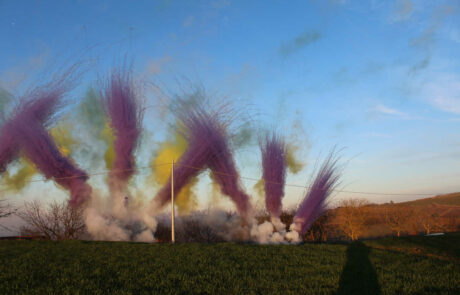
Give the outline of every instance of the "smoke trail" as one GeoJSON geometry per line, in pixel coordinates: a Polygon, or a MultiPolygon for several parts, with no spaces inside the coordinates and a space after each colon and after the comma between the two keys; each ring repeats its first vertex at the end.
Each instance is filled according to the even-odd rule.
{"type": "Polygon", "coordinates": [[[94,138],[99,138],[101,134],[105,124],[104,111],[100,96],[91,86],[87,91],[85,96],[81,102],[78,106],[77,116],[81,119],[81,123],[85,125],[85,130],[91,133],[94,138]]]}
{"type": "Polygon", "coordinates": [[[300,148],[300,147],[296,146],[292,143],[291,143],[286,146],[286,152],[285,157],[287,169],[293,174],[296,174],[301,171],[305,164],[296,158],[296,154],[297,154],[300,148]]]}
{"type": "Polygon", "coordinates": [[[129,71],[122,69],[112,73],[109,84],[105,90],[103,101],[107,114],[110,119],[110,126],[113,132],[114,139],[113,144],[115,154],[112,166],[108,178],[109,189],[116,208],[120,209],[125,207],[124,201],[128,182],[134,173],[135,162],[134,153],[137,146],[141,131],[142,113],[141,105],[136,95],[133,82],[130,75],[129,71]]]}
{"type": "Polygon", "coordinates": [[[0,131],[0,142],[2,143],[0,147],[0,173],[5,172],[7,165],[19,156],[19,146],[16,137],[21,134],[16,133],[14,126],[21,123],[26,119],[33,125],[41,125],[46,127],[54,118],[54,116],[60,106],[60,99],[70,87],[68,80],[67,82],[65,74],[63,77],[55,82],[35,89],[28,94],[29,99],[19,106],[10,119],[6,120],[0,131]]]}
{"type": "Polygon", "coordinates": [[[35,166],[28,160],[22,157],[18,161],[19,166],[18,170],[14,174],[10,174],[9,171],[6,171],[4,177],[3,175],[2,181],[9,189],[17,192],[24,188],[27,183],[31,178],[31,177],[37,173],[35,166]]]}
{"type": "Polygon", "coordinates": [[[74,139],[72,135],[73,125],[68,122],[64,122],[50,129],[50,133],[54,141],[58,147],[61,154],[65,156],[69,156],[72,152],[73,148],[78,142],[74,139]]]}
{"type": "MultiPolygon", "coordinates": [[[[184,186],[201,173],[206,167],[211,155],[210,149],[211,151],[212,140],[210,136],[214,132],[210,129],[214,128],[216,117],[212,118],[200,108],[196,108],[188,113],[182,111],[181,124],[185,125],[184,136],[188,143],[187,148],[174,167],[174,192],[180,192],[184,186]]],[[[159,191],[154,200],[154,204],[160,208],[170,201],[170,196],[171,178],[169,178],[167,184],[159,191]]]]}
{"type": "Polygon", "coordinates": [[[329,196],[336,185],[340,177],[340,174],[337,170],[337,163],[338,159],[335,155],[334,149],[328,156],[320,168],[313,183],[301,204],[300,205],[296,214],[294,217],[294,222],[291,226],[292,234],[296,232],[303,236],[316,218],[320,216],[326,210],[326,200],[329,196]]]}
{"type": "Polygon", "coordinates": [[[116,139],[114,133],[114,132],[109,123],[106,122],[104,126],[106,126],[102,130],[100,134],[100,136],[107,145],[106,151],[105,151],[104,155],[104,159],[105,165],[107,169],[112,170],[114,164],[116,152],[115,151],[115,146],[114,144],[116,139]]]}
{"type": "MultiPolygon", "coordinates": [[[[177,192],[181,191],[185,185],[195,178],[206,168],[210,168],[213,180],[220,185],[221,192],[229,196],[234,202],[238,211],[242,217],[246,217],[251,209],[249,198],[243,191],[238,180],[238,175],[226,135],[226,130],[228,126],[229,122],[224,120],[221,112],[207,112],[201,107],[196,107],[192,110],[184,111],[179,114],[179,119],[181,123],[185,128],[184,136],[188,143],[188,147],[174,168],[174,190],[177,192]]],[[[167,184],[162,188],[155,198],[149,210],[153,210],[163,207],[170,199],[171,178],[167,184]]]]}
{"type": "Polygon", "coordinates": [[[11,102],[13,98],[13,97],[9,92],[4,89],[0,87],[0,123],[2,123],[5,119],[7,111],[7,109],[11,102]]]}
{"type": "Polygon", "coordinates": [[[1,141],[0,150],[0,173],[4,173],[8,164],[18,157],[19,151],[14,132],[11,127],[11,123],[5,123],[0,131],[0,143],[1,141]]]}
{"type": "Polygon", "coordinates": [[[264,179],[262,178],[261,178],[254,184],[253,189],[254,189],[256,193],[259,197],[261,201],[265,202],[265,191],[264,187],[265,187],[264,179]]]}
{"type": "Polygon", "coordinates": [[[239,181],[238,171],[237,171],[232,151],[230,150],[228,141],[225,135],[220,132],[218,134],[214,134],[213,143],[211,146],[212,150],[212,157],[208,163],[208,165],[211,170],[211,178],[220,186],[222,194],[229,196],[235,204],[239,213],[242,218],[246,219],[253,209],[249,201],[249,197],[243,190],[239,181]]]}
{"type": "MultiPolygon", "coordinates": [[[[17,163],[17,169],[12,175],[9,171],[5,171],[5,175],[3,176],[2,181],[7,188],[17,192],[21,190],[26,186],[28,182],[34,175],[38,173],[37,169],[33,163],[24,157],[20,157],[17,163]]],[[[51,135],[53,139],[58,147],[60,152],[65,156],[69,156],[74,146],[77,142],[73,139],[71,131],[72,129],[72,125],[66,124],[61,124],[56,126],[51,129],[51,135]]]]}
{"type": "Polygon", "coordinates": [[[57,183],[71,191],[71,197],[69,202],[73,206],[79,206],[90,197],[91,189],[86,183],[87,175],[82,171],[75,167],[73,163],[67,158],[61,155],[58,147],[46,129],[55,117],[60,106],[62,106],[61,98],[70,88],[71,84],[70,81],[71,75],[70,71],[63,76],[44,86],[36,88],[27,95],[29,99],[22,104],[20,106],[13,115],[2,127],[0,134],[0,142],[2,142],[0,149],[0,172],[4,172],[7,164],[16,158],[21,150],[28,159],[44,174],[46,178],[54,178],[57,183]]]}
{"type": "Polygon", "coordinates": [[[270,216],[278,218],[280,216],[282,208],[282,199],[284,195],[284,187],[286,176],[286,146],[282,138],[273,133],[270,135],[267,134],[264,141],[261,145],[262,160],[264,187],[266,196],[265,200],[266,206],[270,216]]]}
{"type": "Polygon", "coordinates": [[[136,202],[134,198],[129,200],[131,201],[122,216],[116,216],[113,206],[108,206],[107,199],[103,197],[97,189],[92,194],[91,202],[84,212],[84,218],[88,233],[96,240],[131,241],[154,242],[153,234],[156,229],[156,221],[153,217],[143,216],[142,203],[136,202]]]}
{"type": "Polygon", "coordinates": [[[44,175],[47,179],[54,178],[55,182],[67,189],[72,193],[69,202],[72,207],[77,207],[81,205],[90,198],[91,188],[86,182],[88,177],[85,172],[75,167],[71,160],[60,153],[59,149],[48,132],[41,126],[36,124],[27,118],[23,118],[23,120],[18,122],[13,126],[13,130],[18,134],[17,141],[21,147],[25,155],[44,175]]]}
{"type": "MultiPolygon", "coordinates": [[[[173,160],[176,162],[180,158],[187,148],[188,144],[185,138],[180,133],[176,132],[174,139],[165,142],[161,144],[154,158],[151,159],[150,164],[152,171],[152,176],[155,181],[162,186],[166,184],[171,174],[171,166],[169,163],[173,160]]],[[[177,195],[175,200],[179,213],[186,213],[196,208],[196,196],[193,190],[195,185],[198,183],[198,178],[192,178],[177,195]]]]}
{"type": "Polygon", "coordinates": [[[92,200],[84,213],[85,222],[89,234],[96,240],[124,240],[154,242],[153,232],[156,228],[156,219],[146,215],[141,204],[128,190],[128,184],[134,173],[135,163],[134,154],[140,139],[142,115],[142,106],[136,94],[134,84],[131,78],[131,73],[123,68],[112,73],[102,94],[98,95],[93,89],[89,90],[84,101],[80,104],[78,116],[82,118],[90,131],[87,135],[93,142],[97,143],[99,148],[93,149],[94,144],[88,149],[93,164],[100,159],[104,158],[106,168],[110,170],[107,180],[109,188],[110,198],[104,198],[102,194],[97,191],[93,193],[92,200]]]}
{"type": "Polygon", "coordinates": [[[82,128],[80,129],[78,134],[80,143],[79,152],[80,158],[88,159],[90,166],[98,170],[105,159],[105,167],[110,171],[114,158],[114,151],[113,146],[114,138],[112,130],[109,123],[107,122],[101,96],[93,87],[90,87],[78,106],[75,115],[75,120],[78,121],[82,128]]]}

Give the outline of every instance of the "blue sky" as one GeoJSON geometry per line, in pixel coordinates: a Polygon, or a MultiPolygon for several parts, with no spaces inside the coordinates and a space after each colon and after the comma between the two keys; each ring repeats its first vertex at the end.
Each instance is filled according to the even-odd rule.
{"type": "MultiPolygon", "coordinates": [[[[342,154],[345,166],[342,190],[409,194],[397,196],[339,193],[337,197],[365,197],[374,202],[399,201],[423,197],[427,194],[460,191],[460,5],[457,1],[422,1],[408,0],[386,1],[181,1],[36,1],[10,1],[0,0],[0,53],[0,86],[18,95],[49,72],[58,70],[58,66],[70,61],[83,61],[91,65],[73,95],[76,100],[84,94],[84,90],[124,56],[133,57],[136,76],[144,81],[151,81],[172,91],[177,88],[177,80],[182,79],[203,85],[208,92],[218,97],[227,97],[249,110],[256,125],[278,130],[301,147],[300,156],[308,165],[300,174],[288,176],[288,183],[306,184],[315,163],[335,145],[344,148],[342,154]]],[[[255,146],[236,152],[241,174],[251,177],[260,177],[260,157],[255,146]]],[[[149,134],[160,141],[166,127],[154,117],[158,115],[153,108],[147,112],[145,124],[149,134]]],[[[297,189],[287,187],[286,202],[295,203],[303,193],[297,189]]],[[[154,93],[146,93],[148,104],[156,105],[154,93]]],[[[28,198],[29,189],[16,198],[28,198]]],[[[249,190],[254,183],[244,181],[249,190]]]]}

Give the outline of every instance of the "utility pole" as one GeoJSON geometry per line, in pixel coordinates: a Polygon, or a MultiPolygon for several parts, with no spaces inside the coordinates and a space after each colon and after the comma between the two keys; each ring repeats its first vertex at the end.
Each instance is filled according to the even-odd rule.
{"type": "Polygon", "coordinates": [[[174,159],[172,160],[171,173],[171,243],[175,243],[175,233],[174,224],[175,218],[174,199],[174,159]]]}

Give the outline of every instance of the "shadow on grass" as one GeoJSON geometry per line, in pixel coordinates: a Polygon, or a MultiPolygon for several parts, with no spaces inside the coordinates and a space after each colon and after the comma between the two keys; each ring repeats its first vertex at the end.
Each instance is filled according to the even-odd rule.
{"type": "Polygon", "coordinates": [[[342,272],[339,283],[339,287],[336,294],[382,294],[381,290],[375,270],[369,259],[369,255],[370,249],[360,242],[354,242],[347,248],[347,260],[342,272]]]}

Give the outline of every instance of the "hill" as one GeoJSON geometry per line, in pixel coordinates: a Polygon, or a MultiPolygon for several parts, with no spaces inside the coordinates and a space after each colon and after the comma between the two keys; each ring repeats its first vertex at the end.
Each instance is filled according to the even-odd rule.
{"type": "Polygon", "coordinates": [[[426,198],[416,200],[407,202],[396,203],[394,204],[406,206],[407,205],[413,205],[420,206],[435,205],[460,206],[460,192],[456,193],[454,193],[442,195],[426,198]]]}

